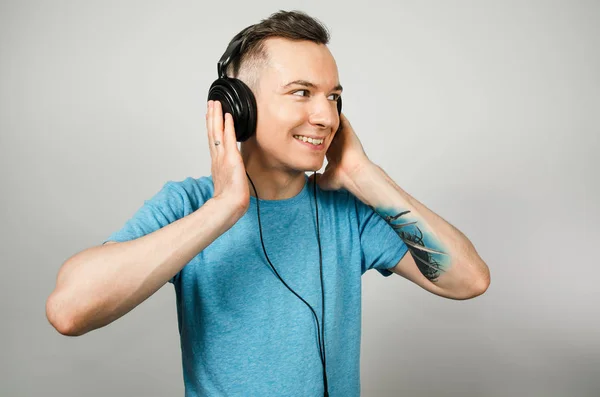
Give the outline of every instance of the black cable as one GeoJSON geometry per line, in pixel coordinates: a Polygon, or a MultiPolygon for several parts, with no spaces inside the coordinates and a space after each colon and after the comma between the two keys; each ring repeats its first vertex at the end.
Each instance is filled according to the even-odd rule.
{"type": "Polygon", "coordinates": [[[322,325],[321,329],[322,335],[321,339],[323,342],[323,367],[324,389],[324,397],[329,397],[328,389],[328,385],[326,367],[326,355],[325,340],[324,331],[325,327],[324,316],[325,309],[324,302],[324,291],[323,278],[322,255],[322,251],[320,241],[320,231],[319,227],[318,206],[317,199],[316,197],[317,175],[316,171],[314,172],[313,189],[315,202],[316,214],[316,220],[317,232],[319,251],[320,273],[321,288],[322,298],[322,325]]]}
{"type": "Polygon", "coordinates": [[[320,327],[318,317],[310,304],[309,304],[301,297],[284,281],[276,270],[268,257],[264,244],[260,217],[259,202],[260,200],[253,182],[246,171],[246,174],[251,183],[257,199],[257,213],[258,217],[261,242],[265,256],[269,264],[276,275],[283,284],[289,290],[305,304],[311,311],[317,323],[317,332],[320,356],[323,369],[324,397],[329,397],[326,367],[326,358],[324,332],[324,293],[322,271],[322,256],[320,238],[318,216],[318,206],[316,196],[316,171],[314,174],[314,196],[316,209],[317,225],[317,232],[319,251],[320,271],[320,275],[322,298],[322,315],[323,327],[320,327]],[[319,329],[321,329],[321,334],[319,333],[319,329]]]}

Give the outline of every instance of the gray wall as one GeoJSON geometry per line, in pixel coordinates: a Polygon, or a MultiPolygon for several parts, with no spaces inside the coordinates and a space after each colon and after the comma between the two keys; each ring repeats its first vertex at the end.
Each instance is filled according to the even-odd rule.
{"type": "Polygon", "coordinates": [[[465,233],[491,268],[492,284],[485,295],[463,303],[438,297],[397,276],[385,279],[373,271],[364,276],[362,376],[363,396],[600,396],[600,322],[598,306],[598,264],[600,93],[600,3],[593,1],[389,1],[359,2],[208,2],[86,1],[82,2],[16,1],[0,3],[0,224],[2,276],[0,280],[0,396],[149,396],[184,395],[173,287],[168,285],[124,317],[106,327],[75,339],[59,335],[48,323],[43,309],[61,263],[74,253],[101,242],[168,180],[207,175],[211,170],[204,125],[206,91],[216,75],[216,63],[232,34],[277,10],[299,8],[326,22],[332,33],[331,49],[338,62],[344,92],[344,109],[368,153],[403,188],[465,233]]]}

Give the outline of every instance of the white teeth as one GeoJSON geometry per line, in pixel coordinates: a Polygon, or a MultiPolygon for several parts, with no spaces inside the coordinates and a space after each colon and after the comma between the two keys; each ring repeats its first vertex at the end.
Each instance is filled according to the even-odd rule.
{"type": "Polygon", "coordinates": [[[315,139],[297,135],[295,135],[294,138],[301,140],[304,142],[308,142],[315,145],[319,145],[323,143],[323,139],[315,139]]]}

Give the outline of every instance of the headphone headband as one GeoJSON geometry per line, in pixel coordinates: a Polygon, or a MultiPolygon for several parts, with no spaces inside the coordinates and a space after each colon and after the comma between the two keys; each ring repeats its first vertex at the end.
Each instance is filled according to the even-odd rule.
{"type": "Polygon", "coordinates": [[[226,69],[233,59],[239,55],[242,45],[241,45],[244,40],[244,35],[253,25],[247,27],[240,32],[233,38],[217,64],[217,70],[219,78],[226,78],[226,69]]]}

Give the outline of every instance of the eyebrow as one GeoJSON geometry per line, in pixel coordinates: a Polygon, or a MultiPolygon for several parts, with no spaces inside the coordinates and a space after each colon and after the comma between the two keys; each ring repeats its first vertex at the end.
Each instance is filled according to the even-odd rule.
{"type": "MultiPolygon", "coordinates": [[[[295,80],[291,82],[290,82],[283,86],[283,88],[287,88],[292,85],[299,85],[311,88],[315,88],[318,87],[313,83],[305,80],[295,80]]],[[[339,84],[337,84],[333,89],[332,91],[343,91],[343,87],[339,84]]]]}

